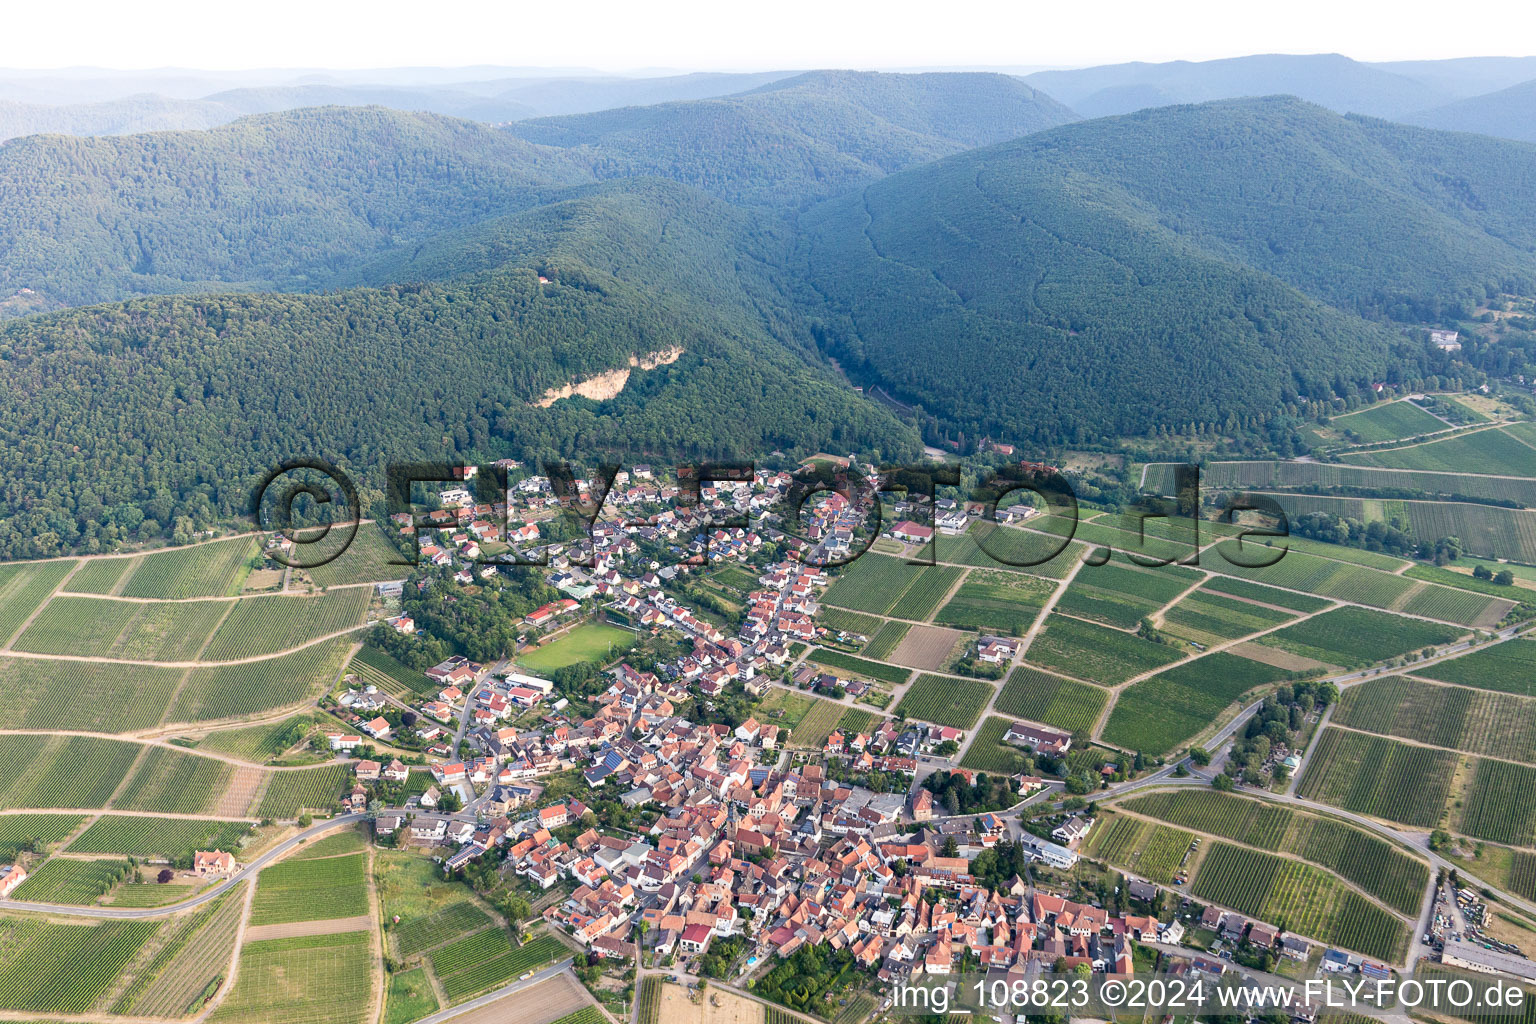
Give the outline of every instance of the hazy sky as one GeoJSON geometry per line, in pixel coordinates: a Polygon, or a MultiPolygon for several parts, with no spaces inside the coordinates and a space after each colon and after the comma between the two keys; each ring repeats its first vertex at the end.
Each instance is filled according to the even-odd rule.
{"type": "Polygon", "coordinates": [[[1262,4],[1246,0],[1022,0],[995,2],[788,0],[749,4],[727,0],[583,0],[575,4],[496,0],[351,0],[270,0],[241,4],[188,0],[50,0],[7,5],[0,43],[0,68],[47,68],[87,65],[118,68],[370,67],[477,64],[592,67],[613,71],[649,68],[756,69],[833,66],[867,68],[961,65],[1076,65],[1133,60],[1205,59],[1259,52],[1341,52],[1361,60],[1425,59],[1536,50],[1536,4],[1514,0],[1369,0],[1299,0],[1262,4]]]}

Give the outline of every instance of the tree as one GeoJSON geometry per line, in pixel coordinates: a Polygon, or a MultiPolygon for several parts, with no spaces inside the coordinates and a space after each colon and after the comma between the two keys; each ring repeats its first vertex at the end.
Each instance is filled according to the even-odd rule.
{"type": "Polygon", "coordinates": [[[1192,747],[1189,751],[1189,757],[1192,762],[1199,766],[1203,766],[1208,765],[1211,759],[1211,755],[1204,748],[1196,747],[1192,747]]]}
{"type": "Polygon", "coordinates": [[[1452,838],[1448,832],[1442,829],[1435,829],[1431,834],[1429,838],[1429,847],[1431,850],[1438,851],[1446,848],[1452,844],[1452,838]]]}
{"type": "Polygon", "coordinates": [[[1509,586],[1514,584],[1514,575],[1510,569],[1503,569],[1494,576],[1492,582],[1497,585],[1504,586],[1509,586]]]}
{"type": "Polygon", "coordinates": [[[173,880],[175,876],[174,872],[169,868],[165,868],[160,871],[157,876],[157,882],[160,884],[165,884],[173,880]]]}
{"type": "Polygon", "coordinates": [[[1231,792],[1235,787],[1233,779],[1224,772],[1215,776],[1212,781],[1212,785],[1216,790],[1224,792],[1231,792]]]}

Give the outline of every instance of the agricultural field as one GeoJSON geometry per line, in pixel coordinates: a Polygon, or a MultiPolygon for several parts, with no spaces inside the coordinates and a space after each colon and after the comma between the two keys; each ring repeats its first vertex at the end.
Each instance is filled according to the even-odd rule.
{"type": "Polygon", "coordinates": [[[1176,648],[1146,640],[1134,635],[1054,613],[1048,617],[1045,627],[1035,638],[1025,656],[1029,662],[1079,679],[1112,686],[1180,659],[1182,655],[1176,648]]]}
{"type": "Polygon", "coordinates": [[[1536,602],[1536,570],[1517,564],[1463,556],[1443,567],[1418,563],[1404,572],[1407,577],[1528,605],[1536,602]],[[1507,568],[1515,578],[1512,584],[1504,585],[1476,578],[1470,574],[1480,565],[1495,574],[1507,568]]]}
{"type": "Polygon", "coordinates": [[[422,695],[435,694],[440,687],[420,670],[412,669],[400,663],[387,653],[366,644],[357,651],[348,667],[349,671],[361,672],[370,668],[376,675],[368,677],[383,688],[422,695]]]}
{"type": "Polygon", "coordinates": [[[121,586],[121,595],[128,597],[153,598],[179,598],[233,596],[238,594],[258,548],[256,538],[246,535],[225,540],[156,552],[144,555],[121,586]]]}
{"type": "Polygon", "coordinates": [[[935,671],[943,669],[949,662],[952,654],[969,636],[965,633],[944,627],[928,625],[911,625],[909,629],[906,623],[892,623],[903,628],[901,639],[882,660],[906,667],[935,671]]]}
{"type": "Polygon", "coordinates": [[[253,941],[243,944],[234,987],[208,1020],[217,1024],[271,1024],[273,1007],[282,1006],[281,1021],[308,1024],[362,1024],[371,1019],[372,958],[369,948],[370,931],[352,931],[332,934],[253,941]]]}
{"type": "Polygon", "coordinates": [[[0,735],[0,808],[101,808],[122,781],[142,749],[138,744],[82,736],[0,735]]]}
{"type": "MultiPolygon", "coordinates": [[[[330,562],[304,570],[316,585],[323,588],[357,583],[390,581],[404,579],[412,569],[407,555],[403,555],[395,548],[375,524],[361,523],[347,549],[330,562]]],[[[306,551],[305,560],[312,560],[315,556],[306,551]]],[[[334,546],[321,549],[328,553],[334,546]]],[[[322,546],[329,541],[321,541],[322,546]]]]}
{"type": "Polygon", "coordinates": [[[226,977],[244,907],[244,900],[232,894],[218,898],[201,911],[186,918],[175,936],[165,943],[150,962],[138,970],[134,981],[112,1005],[112,1012],[123,1014],[131,1013],[147,1016],[182,1016],[187,1014],[216,981],[226,977]]]}
{"type": "Polygon", "coordinates": [[[1351,465],[1395,469],[1426,470],[1444,473],[1536,477],[1536,450],[1518,440],[1505,427],[1479,430],[1432,442],[1364,453],[1348,453],[1341,456],[1342,461],[1351,465]]]}
{"type": "Polygon", "coordinates": [[[71,834],[86,819],[79,815],[29,814],[0,814],[0,862],[11,862],[17,852],[34,844],[43,849],[59,842],[71,834]]]}
{"type": "Polygon", "coordinates": [[[1459,657],[1412,669],[1416,675],[1475,688],[1527,696],[1536,696],[1536,640],[1523,638],[1477,648],[1459,657]]]}
{"type": "Polygon", "coordinates": [[[1495,692],[1432,684],[1401,676],[1380,676],[1346,688],[1331,719],[1334,724],[1464,751],[1536,764],[1536,702],[1495,692]]]}
{"type": "MultiPolygon", "coordinates": [[[[195,749],[225,754],[241,759],[259,763],[272,760],[304,739],[314,725],[316,716],[312,714],[300,714],[273,723],[211,732],[196,742],[195,749]]],[[[304,756],[320,757],[316,754],[304,756]]]]}
{"type": "MultiPolygon", "coordinates": [[[[1418,491],[1425,495],[1446,498],[1460,497],[1514,502],[1527,506],[1536,506],[1536,480],[1472,475],[1456,472],[1442,473],[1371,468],[1319,462],[1252,461],[1206,463],[1202,468],[1202,485],[1213,490],[1233,489],[1258,490],[1301,488],[1345,488],[1363,490],[1418,491]]],[[[1148,468],[1147,477],[1148,489],[1166,486],[1172,481],[1171,463],[1148,468]]]]}
{"type": "Polygon", "coordinates": [[[793,727],[791,742],[792,746],[818,749],[823,746],[828,736],[837,728],[844,714],[850,710],[845,705],[826,700],[807,697],[812,702],[804,711],[798,724],[793,727]]]}
{"type": "Polygon", "coordinates": [[[1528,846],[1536,842],[1536,767],[1489,759],[1477,758],[1472,777],[1465,790],[1458,829],[1467,835],[1513,845],[1528,846]]]}
{"type": "Polygon", "coordinates": [[[105,595],[111,594],[134,562],[134,557],[98,557],[83,559],[80,567],[69,579],[63,590],[70,593],[105,595]]]}
{"type": "Polygon", "coordinates": [[[119,975],[160,926],[156,921],[105,921],[98,924],[66,924],[40,918],[0,916],[0,948],[6,952],[0,959],[0,1010],[83,1016],[111,989],[119,975]]]}
{"type": "Polygon", "coordinates": [[[938,560],[943,562],[1024,573],[1058,580],[1066,577],[1081,558],[1087,546],[1075,541],[1064,544],[1061,536],[1051,536],[1026,530],[984,522],[976,522],[967,533],[954,537],[941,535],[938,539],[938,560]],[[990,552],[995,552],[1009,561],[1003,562],[991,557],[990,552]]]}
{"type": "Polygon", "coordinates": [[[435,975],[442,977],[511,951],[512,947],[508,933],[500,926],[486,928],[438,948],[429,957],[435,975]]]}
{"type": "Polygon", "coordinates": [[[1330,874],[1309,864],[1217,841],[1211,844],[1196,874],[1191,891],[1195,896],[1286,927],[1301,934],[1389,961],[1399,959],[1410,935],[1406,923],[1335,880],[1330,874]]]}
{"type": "Polygon", "coordinates": [[[1194,553],[1193,529],[1182,529],[1166,520],[1142,519],[1130,514],[1120,516],[1106,514],[1076,520],[1052,514],[1036,517],[1029,521],[1028,529],[1041,531],[1061,537],[1072,536],[1075,540],[1113,551],[1115,563],[1133,564],[1131,554],[1143,560],[1174,561],[1186,558],[1194,553]]]}
{"type": "Polygon", "coordinates": [[[1272,667],[1224,652],[1217,652],[1174,667],[1122,690],[1105,725],[1102,738],[1108,743],[1156,757],[1187,741],[1214,723],[1231,704],[1252,689],[1277,681],[1281,674],[1272,667]]]}
{"type": "Polygon", "coordinates": [[[1356,813],[1367,814],[1423,828],[1437,827],[1444,809],[1458,760],[1456,754],[1431,748],[1411,746],[1382,737],[1330,728],[1324,730],[1305,766],[1296,791],[1302,798],[1318,800],[1356,813]]]}
{"type": "Polygon", "coordinates": [[[1198,572],[1173,565],[1152,569],[1141,569],[1111,563],[1099,566],[1088,566],[1079,571],[1056,606],[1059,611],[1124,629],[1134,629],[1141,620],[1166,605],[1202,578],[1198,572]]]}
{"type": "Polygon", "coordinates": [[[1450,643],[1463,633],[1460,629],[1356,607],[1340,607],[1266,635],[1256,642],[1261,645],[1274,647],[1342,668],[1356,668],[1428,647],[1450,643]]]}
{"type": "Polygon", "coordinates": [[[1215,591],[1207,583],[1163,613],[1161,631],[1206,646],[1232,640],[1281,625],[1296,617],[1294,613],[1227,596],[1215,591]]]}
{"type": "Polygon", "coordinates": [[[1202,587],[1201,592],[1217,596],[1241,598],[1253,602],[1290,610],[1303,614],[1320,611],[1330,606],[1331,602],[1325,599],[1278,589],[1249,581],[1225,576],[1210,578],[1202,587]]]}
{"type": "Polygon", "coordinates": [[[366,853],[313,859],[288,860],[262,870],[257,881],[256,894],[251,907],[250,922],[251,926],[356,917],[368,913],[368,897],[364,874],[366,853]]]}
{"type": "Polygon", "coordinates": [[[54,856],[50,858],[28,876],[14,892],[11,898],[27,902],[84,905],[90,904],[110,891],[128,873],[129,867],[127,861],[105,860],[86,860],[54,856]]]}
{"type": "Polygon", "coordinates": [[[244,822],[226,822],[196,819],[163,819],[139,816],[105,815],[93,823],[68,846],[70,853],[133,855],[142,858],[172,858],[198,850],[238,851],[241,843],[251,832],[251,826],[244,822]]]}
{"type": "Polygon", "coordinates": [[[166,716],[165,722],[191,723],[218,720],[254,714],[314,699],[334,685],[351,642],[341,639],[328,643],[316,644],[285,655],[247,663],[193,668],[166,716]]]}
{"type": "Polygon", "coordinates": [[[913,577],[908,588],[890,610],[889,614],[896,618],[917,621],[926,621],[945,598],[966,570],[952,566],[937,565],[921,567],[912,570],[913,577]]]}
{"type": "Polygon", "coordinates": [[[407,920],[392,929],[395,950],[401,958],[410,957],[429,949],[446,944],[474,931],[484,928],[492,924],[491,918],[475,904],[464,900],[450,905],[430,915],[407,920]]]}
{"type": "Polygon", "coordinates": [[[424,968],[419,967],[389,975],[384,1024],[408,1024],[436,1012],[440,1007],[424,968]]]}
{"type": "Polygon", "coordinates": [[[897,713],[907,718],[970,730],[995,692],[994,686],[986,681],[922,674],[912,685],[898,706],[897,713]]]}
{"type": "Polygon", "coordinates": [[[869,658],[882,661],[889,660],[892,653],[907,635],[911,625],[901,621],[886,621],[874,620],[879,624],[877,630],[866,635],[870,637],[869,642],[860,653],[869,658]]]}
{"type": "Polygon", "coordinates": [[[1107,861],[1152,881],[1167,884],[1171,882],[1190,850],[1194,837],[1190,832],[1134,818],[1116,815],[1098,825],[1089,839],[1088,855],[1107,861]]]}
{"type": "MultiPolygon", "coordinates": [[[[160,884],[154,881],[126,880],[110,892],[101,902],[106,905],[125,908],[155,908],[173,905],[191,896],[198,886],[190,884],[160,884]]],[[[134,874],[130,873],[129,879],[134,879],[134,874]]]]}
{"type": "Polygon", "coordinates": [[[885,620],[875,616],[833,607],[822,607],[818,614],[821,624],[832,630],[843,630],[872,638],[881,627],[886,624],[885,620]]]}
{"type": "Polygon", "coordinates": [[[1012,775],[1024,772],[1027,766],[1027,755],[1021,747],[1003,742],[1003,738],[1011,724],[1010,720],[996,716],[988,716],[977,728],[976,733],[960,762],[961,767],[994,774],[1012,775]]]}
{"type": "MultiPolygon", "coordinates": [[[[641,977],[638,997],[639,1003],[637,1010],[638,1024],[658,1024],[663,978],[653,974],[641,977]]],[[[770,1010],[770,1024],[772,1024],[772,1010],[770,1010]]]]}
{"type": "Polygon", "coordinates": [[[0,702],[7,708],[5,722],[14,728],[122,732],[148,729],[158,724],[187,668],[120,664],[61,659],[0,658],[0,702]]]}
{"type": "Polygon", "coordinates": [[[911,585],[917,568],[907,564],[903,559],[870,554],[866,554],[846,567],[827,590],[823,598],[825,604],[878,615],[886,615],[911,585]]]}
{"type": "Polygon", "coordinates": [[[52,599],[13,643],[14,649],[34,653],[122,659],[126,660],[180,662],[194,660],[229,607],[228,602],[210,601],[156,603],[126,602],[113,599],[62,595],[52,599]]]}
{"type": "Polygon", "coordinates": [[[227,787],[235,769],[225,762],[163,747],[148,747],[138,766],[114,800],[114,809],[184,814],[209,814],[227,787]]]}
{"type": "Polygon", "coordinates": [[[310,769],[274,772],[258,808],[255,813],[260,816],[285,819],[297,817],[303,810],[322,811],[337,806],[345,789],[350,787],[352,774],[345,768],[334,764],[310,769]]]}
{"type": "Polygon", "coordinates": [[[5,646],[28,618],[59,585],[77,563],[72,558],[40,562],[0,564],[0,647],[5,646]]]}
{"type": "Polygon", "coordinates": [[[974,570],[935,617],[936,622],[957,627],[1004,635],[1021,635],[1031,626],[1055,588],[1055,584],[1022,573],[974,570]]]}
{"type": "Polygon", "coordinates": [[[276,653],[324,636],[362,624],[369,604],[369,588],[349,588],[308,596],[280,594],[242,598],[215,633],[201,657],[205,661],[227,661],[276,653]]]}
{"type": "Polygon", "coordinates": [[[1073,732],[1092,729],[1110,695],[1104,690],[1025,666],[1018,666],[1010,673],[996,702],[994,709],[1000,713],[1050,725],[1073,732]]]}
{"type": "MultiPolygon", "coordinates": [[[[1460,537],[1468,554],[1492,558],[1509,558],[1526,561],[1536,560],[1536,512],[1477,503],[1406,500],[1381,500],[1274,492],[1266,494],[1293,517],[1319,511],[1362,521],[1395,522],[1417,541],[1433,544],[1437,539],[1448,536],[1460,537]]],[[[1334,557],[1338,548],[1329,546],[1312,552],[1334,557]]]]}
{"type": "Polygon", "coordinates": [[[897,684],[905,682],[911,672],[907,669],[815,647],[806,656],[808,661],[829,668],[836,674],[847,677],[862,677],[897,684]]]}
{"type": "Polygon", "coordinates": [[[778,725],[782,728],[795,729],[817,703],[827,703],[807,694],[779,687],[772,687],[757,706],[757,717],[764,723],[778,725]]]}
{"type": "Polygon", "coordinates": [[[587,623],[576,627],[570,632],[528,654],[518,655],[517,662],[523,670],[533,673],[546,673],[584,662],[605,662],[635,644],[635,635],[626,629],[595,623],[587,623]]]}
{"type": "Polygon", "coordinates": [[[1361,410],[1331,418],[1329,425],[1341,432],[1353,434],[1352,444],[1371,444],[1450,429],[1447,423],[1406,399],[1375,404],[1361,410]]]}
{"type": "Polygon", "coordinates": [[[454,948],[452,944],[433,954],[433,967],[451,1004],[456,1004],[487,990],[498,987],[516,978],[525,971],[537,969],[551,962],[568,956],[566,949],[559,941],[546,935],[531,939],[503,954],[486,959],[474,959],[465,962],[461,969],[448,973],[438,967],[436,957],[454,948]]]}

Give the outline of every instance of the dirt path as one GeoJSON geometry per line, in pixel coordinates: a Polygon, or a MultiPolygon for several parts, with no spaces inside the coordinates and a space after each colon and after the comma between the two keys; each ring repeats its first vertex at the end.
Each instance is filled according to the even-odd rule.
{"type": "Polygon", "coordinates": [[[41,660],[52,660],[176,668],[213,667],[238,665],[275,659],[370,627],[372,623],[363,623],[315,638],[285,650],[261,655],[224,661],[148,661],[92,656],[45,654],[8,650],[3,651],[7,657],[41,660]]]}
{"type": "Polygon", "coordinates": [[[18,653],[11,650],[11,645],[14,640],[22,635],[65,584],[77,573],[84,564],[83,560],[77,560],[73,566],[59,582],[10,636],[5,638],[5,643],[0,646],[0,650],[7,654],[18,653]]]}
{"type": "Polygon", "coordinates": [[[324,935],[363,930],[372,926],[373,916],[367,914],[346,918],[254,926],[246,931],[245,940],[251,942],[269,939],[324,935]]]}

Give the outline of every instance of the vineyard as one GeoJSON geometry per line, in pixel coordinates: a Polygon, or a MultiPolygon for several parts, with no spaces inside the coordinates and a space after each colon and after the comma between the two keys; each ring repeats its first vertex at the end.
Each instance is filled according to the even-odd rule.
{"type": "Polygon", "coordinates": [[[111,593],[133,563],[134,557],[84,558],[79,569],[70,577],[64,590],[71,593],[106,595],[111,593]]]}
{"type": "Polygon", "coordinates": [[[435,694],[439,687],[421,671],[410,668],[402,664],[385,652],[365,644],[356,653],[350,667],[354,671],[360,671],[364,668],[372,670],[375,675],[371,677],[377,682],[381,677],[389,681],[391,690],[409,691],[418,695],[435,694]]]}
{"type": "Polygon", "coordinates": [[[85,905],[90,904],[111,890],[127,873],[129,866],[125,861],[91,860],[51,857],[24,880],[12,895],[14,899],[28,902],[85,905]]]}
{"type": "Polygon", "coordinates": [[[1381,403],[1330,420],[1330,426],[1351,432],[1357,436],[1356,444],[1370,444],[1431,433],[1447,429],[1446,423],[1409,401],[1401,400],[1381,403]]]}
{"type": "Polygon", "coordinates": [[[825,593],[823,600],[826,604],[874,614],[886,615],[912,583],[916,570],[902,559],[866,554],[845,568],[825,593]]]}
{"type": "Polygon", "coordinates": [[[1297,794],[1356,812],[1425,828],[1438,826],[1458,762],[1455,754],[1430,748],[1411,746],[1382,737],[1330,728],[1324,730],[1298,784],[1297,794]]]}
{"type": "Polygon", "coordinates": [[[490,917],[475,904],[465,901],[453,904],[428,916],[402,922],[392,932],[397,953],[403,958],[411,956],[447,942],[473,930],[492,924],[490,917]]]}
{"type": "Polygon", "coordinates": [[[1293,811],[1278,805],[1225,794],[1210,789],[1165,790],[1125,801],[1124,807],[1137,813],[1262,849],[1280,849],[1294,818],[1293,811]]]}
{"type": "Polygon", "coordinates": [[[1536,767],[1480,758],[1476,760],[1472,779],[1464,794],[1459,831],[1475,837],[1526,847],[1536,841],[1536,767]]]}
{"type": "Polygon", "coordinates": [[[1082,556],[1086,546],[1078,542],[1069,542],[1064,546],[1060,537],[1051,537],[978,521],[967,534],[956,537],[940,536],[938,560],[981,568],[1020,572],[1052,579],[1061,579],[1067,576],[1082,556]],[[990,556],[988,549],[1008,559],[1004,563],[990,556]]]}
{"type": "Polygon", "coordinates": [[[215,634],[202,655],[202,660],[218,662],[271,654],[292,648],[316,638],[361,625],[370,601],[370,589],[360,587],[338,590],[306,597],[281,594],[245,598],[239,601],[215,634]]]}
{"type": "Polygon", "coordinates": [[[1109,696],[1104,690],[1025,666],[1020,666],[1011,671],[994,708],[1001,713],[1051,725],[1069,731],[1092,730],[1109,696]]]}
{"type": "Polygon", "coordinates": [[[1221,576],[1211,578],[1201,587],[1201,592],[1226,597],[1234,597],[1291,610],[1304,614],[1320,611],[1330,606],[1331,602],[1325,599],[1278,589],[1238,578],[1221,576]]]}
{"type": "Polygon", "coordinates": [[[311,769],[274,772],[256,812],[258,816],[285,819],[297,817],[303,810],[322,811],[338,806],[343,792],[350,784],[350,773],[343,767],[327,765],[311,769]]]}
{"type": "Polygon", "coordinates": [[[229,607],[227,602],[211,601],[157,603],[126,602],[107,598],[59,596],[53,598],[14,642],[15,649],[35,653],[89,657],[104,657],[140,661],[190,661],[195,657],[229,607]]]}
{"type": "Polygon", "coordinates": [[[65,729],[104,732],[120,732],[146,729],[157,725],[187,669],[144,665],[128,665],[57,659],[0,659],[0,698],[7,708],[6,721],[21,729],[65,729]]]}
{"type": "Polygon", "coordinates": [[[251,833],[251,826],[243,822],[226,822],[191,819],[159,819],[150,817],[105,815],[90,826],[66,848],[72,853],[120,854],[142,857],[172,858],[198,850],[238,851],[242,840],[251,833]]]}
{"type": "Polygon", "coordinates": [[[1140,621],[1171,601],[1202,577],[1192,570],[1170,565],[1149,571],[1111,564],[1083,568],[1069,585],[1057,606],[1063,612],[1124,629],[1134,629],[1140,621]]]}
{"type": "Polygon", "coordinates": [[[822,624],[834,631],[843,630],[872,638],[885,622],[881,617],[828,606],[824,606],[819,613],[819,618],[822,624]]]}
{"type": "Polygon", "coordinates": [[[289,654],[243,664],[193,668],[166,717],[167,722],[197,722],[225,719],[262,712],[316,698],[335,682],[350,642],[342,639],[304,648],[289,654]]]}
{"type": "Polygon", "coordinates": [[[10,862],[17,852],[35,844],[41,849],[60,841],[72,833],[85,818],[78,815],[21,814],[0,815],[0,862],[10,862]]]}
{"type": "Polygon", "coordinates": [[[891,608],[889,614],[895,618],[920,621],[927,620],[966,570],[954,567],[935,565],[909,570],[913,578],[907,590],[891,608]]]}
{"type": "Polygon", "coordinates": [[[209,813],[227,787],[235,769],[226,762],[157,746],[147,748],[138,766],[114,800],[114,809],[183,814],[209,813]]]}
{"type": "Polygon", "coordinates": [[[0,646],[4,646],[33,612],[62,581],[76,563],[72,560],[56,560],[44,562],[0,564],[0,646]]]}
{"type": "Polygon", "coordinates": [[[1394,469],[1427,470],[1441,473],[1536,477],[1536,451],[1502,430],[1497,428],[1481,430],[1425,444],[1365,453],[1345,454],[1340,459],[1349,465],[1394,469]]]}
{"type": "MultiPolygon", "coordinates": [[[[1318,487],[1416,491],[1444,497],[1460,496],[1514,502],[1527,506],[1536,506],[1536,480],[1451,473],[1413,472],[1314,462],[1269,461],[1265,462],[1208,462],[1202,468],[1202,484],[1214,490],[1228,489],[1259,490],[1318,487]]],[[[1153,466],[1147,472],[1148,489],[1168,486],[1172,480],[1171,466],[1153,466]]]]}
{"type": "Polygon", "coordinates": [[[315,714],[297,714],[277,722],[233,729],[223,729],[209,733],[196,742],[195,749],[229,755],[240,759],[261,763],[275,758],[300,742],[308,736],[316,720],[315,714]]]}
{"type": "Polygon", "coordinates": [[[897,713],[907,718],[965,729],[972,728],[994,693],[994,687],[985,681],[939,676],[925,673],[919,676],[898,705],[897,713]]]}
{"type": "MultiPolygon", "coordinates": [[[[641,977],[638,998],[638,1013],[637,1024],[659,1024],[658,1020],[663,979],[659,976],[653,974],[641,977]]],[[[774,1012],[771,1008],[768,1012],[770,1024],[774,1024],[773,1019],[774,1012]]],[[[781,1013],[791,1022],[798,1024],[797,1019],[781,1013]]]]}
{"type": "Polygon", "coordinates": [[[811,702],[792,731],[792,743],[798,747],[820,748],[825,742],[830,733],[836,729],[845,712],[849,710],[845,705],[815,698],[804,698],[811,702]]]}
{"type": "MultiPolygon", "coordinates": [[[[414,567],[405,563],[410,559],[394,548],[381,530],[374,524],[362,523],[358,528],[346,550],[329,562],[305,570],[317,587],[331,587],[358,583],[402,580],[414,567]]],[[[345,534],[338,531],[338,539],[345,534]]]]}
{"type": "Polygon", "coordinates": [[[222,541],[166,550],[145,555],[132,570],[121,589],[122,596],[145,598],[181,598],[231,596],[238,594],[252,558],[257,552],[257,541],[250,535],[222,541]]]}
{"type": "Polygon", "coordinates": [[[251,926],[354,917],[368,913],[368,897],[364,876],[365,854],[358,854],[310,860],[290,860],[265,869],[260,874],[250,916],[251,926]]]}
{"type": "Polygon", "coordinates": [[[1344,690],[1332,720],[1337,724],[1444,747],[1515,760],[1536,762],[1536,702],[1490,691],[1436,685],[1401,676],[1383,676],[1366,681],[1344,690]]]}
{"type": "Polygon", "coordinates": [[[505,930],[499,927],[491,927],[468,936],[443,947],[429,956],[434,973],[440,977],[462,970],[473,965],[510,952],[512,948],[510,940],[505,930]]]}
{"type": "Polygon", "coordinates": [[[1152,755],[1160,755],[1189,740],[1214,723],[1227,707],[1253,688],[1275,681],[1281,673],[1270,666],[1220,651],[1177,666],[1135,684],[1120,693],[1103,731],[1104,741],[1152,755]]]}
{"type": "Polygon", "coordinates": [[[1342,668],[1360,667],[1427,647],[1449,643],[1463,632],[1455,628],[1356,607],[1341,607],[1302,621],[1260,638],[1257,642],[1342,668]]]}
{"type": "Polygon", "coordinates": [[[1518,850],[1512,851],[1507,884],[1511,891],[1527,900],[1536,899],[1536,854],[1518,850]]]}
{"type": "Polygon", "coordinates": [[[973,571],[935,618],[935,622],[958,627],[1008,635],[1021,635],[1033,622],[1053,591],[1055,585],[1025,574],[996,571],[973,571]]]}
{"type": "Polygon", "coordinates": [[[1474,649],[1470,653],[1413,670],[1415,674],[1460,685],[1527,696],[1536,696],[1536,640],[1522,638],[1474,649]]]}
{"type": "Polygon", "coordinates": [[[869,643],[861,652],[866,657],[882,661],[887,659],[911,628],[909,623],[897,621],[887,621],[880,625],[877,631],[872,634],[869,643]]]}
{"type": "Polygon", "coordinates": [[[310,936],[262,940],[246,943],[241,949],[236,983],[224,1002],[207,1019],[214,1024],[361,1024],[370,1019],[372,957],[369,950],[369,930],[310,936]]]}
{"type": "Polygon", "coordinates": [[[490,959],[471,961],[469,966],[445,976],[438,972],[434,958],[434,972],[438,974],[445,994],[451,1003],[457,1003],[487,990],[507,983],[526,971],[537,968],[566,955],[565,947],[551,937],[541,936],[525,942],[508,952],[490,959]]]}
{"type": "Polygon", "coordinates": [[[1192,833],[1142,820],[1116,815],[1099,825],[1092,839],[1089,852],[1093,856],[1129,870],[1150,880],[1166,884],[1171,883],[1190,851],[1194,838],[1192,833]]]}
{"type": "Polygon", "coordinates": [[[994,774],[1016,774],[1026,771],[1026,755],[1021,747],[1003,742],[1003,738],[1011,724],[1009,720],[996,716],[988,716],[978,728],[960,763],[962,767],[994,774]]]}
{"type": "Polygon", "coordinates": [[[1305,863],[1217,841],[1213,843],[1197,873],[1192,890],[1195,896],[1257,917],[1280,928],[1339,945],[1370,956],[1397,961],[1409,937],[1406,923],[1334,880],[1328,873],[1305,863]]]}
{"type": "Polygon", "coordinates": [[[0,917],[0,948],[6,952],[0,959],[0,1009],[49,1014],[85,1014],[113,985],[122,971],[160,926],[154,921],[111,921],[96,925],[63,924],[34,918],[0,917]]]}
{"type": "Polygon", "coordinates": [[[854,676],[876,679],[894,684],[905,682],[909,674],[907,669],[819,648],[811,650],[807,655],[807,660],[854,676]]]}
{"type": "Polygon", "coordinates": [[[123,779],[142,749],[138,744],[81,736],[0,735],[0,807],[49,808],[98,808],[103,806],[123,779]]]}
{"type": "Polygon", "coordinates": [[[1202,587],[1163,613],[1162,631],[1206,646],[1245,636],[1280,625],[1295,617],[1291,613],[1228,597],[1202,587]]]}
{"type": "Polygon", "coordinates": [[[127,1014],[142,1005],[145,1015],[180,1016],[195,995],[207,987],[212,978],[206,975],[206,965],[199,971],[201,950],[192,955],[189,949],[193,937],[218,950],[221,931],[227,931],[227,938],[222,946],[222,955],[217,964],[219,975],[226,967],[243,906],[240,898],[227,894],[213,900],[195,913],[175,919],[174,931],[159,947],[148,961],[134,969],[132,981],[111,1005],[112,1013],[127,1014]],[[166,996],[168,991],[172,996],[168,1006],[166,996]]]}
{"type": "Polygon", "coordinates": [[[1045,628],[1036,636],[1026,656],[1031,663],[1091,682],[1112,685],[1180,659],[1181,655],[1175,648],[1145,640],[1137,636],[1057,614],[1048,616],[1045,628]]]}

